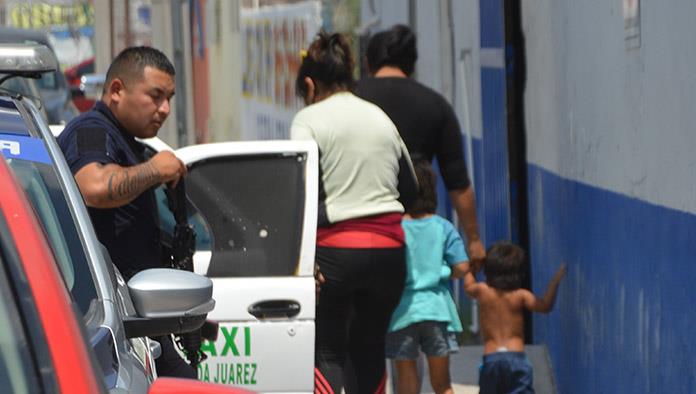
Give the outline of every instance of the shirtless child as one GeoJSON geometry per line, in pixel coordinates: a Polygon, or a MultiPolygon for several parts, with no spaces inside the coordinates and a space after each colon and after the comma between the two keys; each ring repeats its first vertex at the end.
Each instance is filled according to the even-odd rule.
{"type": "Polygon", "coordinates": [[[479,377],[480,393],[533,393],[532,380],[532,369],[524,353],[524,311],[547,313],[551,311],[555,302],[558,286],[566,271],[565,263],[561,265],[549,284],[543,297],[539,298],[529,291],[520,287],[524,273],[525,253],[521,248],[508,242],[498,242],[490,248],[483,266],[487,282],[477,282],[471,270],[464,278],[465,293],[479,302],[481,327],[484,344],[484,355],[479,377]]]}

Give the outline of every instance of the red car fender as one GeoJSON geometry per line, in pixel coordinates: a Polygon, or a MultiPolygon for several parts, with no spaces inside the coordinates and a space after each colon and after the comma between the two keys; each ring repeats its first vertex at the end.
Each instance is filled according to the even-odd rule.
{"type": "Polygon", "coordinates": [[[216,384],[187,379],[163,377],[156,379],[147,394],[235,394],[252,394],[253,392],[244,389],[227,386],[220,384],[216,384]]]}
{"type": "Polygon", "coordinates": [[[96,393],[100,391],[95,372],[90,361],[70,300],[67,290],[38,222],[19,185],[11,174],[3,157],[0,154],[0,181],[2,193],[0,200],[0,209],[4,214],[29,284],[46,337],[56,376],[61,392],[70,393],[96,393]]]}

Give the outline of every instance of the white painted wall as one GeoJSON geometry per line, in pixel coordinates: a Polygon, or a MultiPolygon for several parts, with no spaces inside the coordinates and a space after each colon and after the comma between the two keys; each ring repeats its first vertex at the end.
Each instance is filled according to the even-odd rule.
{"type": "Polygon", "coordinates": [[[409,19],[408,0],[361,0],[361,20],[364,26],[368,21],[372,21],[374,16],[378,16],[374,21],[377,23],[372,26],[371,32],[375,32],[386,29],[395,24],[409,24],[409,19]],[[373,7],[375,14],[372,14],[373,7]]]}
{"type": "MultiPolygon", "coordinates": [[[[441,19],[440,9],[442,1],[434,2],[425,2],[421,1],[416,3],[416,7],[415,29],[412,25],[417,35],[417,45],[419,58],[416,67],[416,77],[419,81],[444,95],[451,100],[451,96],[445,94],[443,83],[443,67],[448,69],[450,65],[445,63],[449,59],[444,59],[445,54],[442,41],[446,38],[441,37],[443,23],[446,27],[447,22],[441,19]]],[[[447,91],[452,87],[450,86],[447,91]]]]}
{"type": "Polygon", "coordinates": [[[528,160],[561,176],[664,206],[696,214],[696,128],[694,122],[696,95],[696,46],[693,41],[693,17],[696,13],[696,1],[682,0],[667,3],[641,0],[641,46],[636,49],[626,49],[622,2],[540,0],[533,2],[522,2],[523,26],[527,47],[526,127],[528,135],[528,160]]]}
{"type": "MultiPolygon", "coordinates": [[[[184,70],[176,69],[177,75],[183,75],[185,83],[184,91],[178,90],[173,100],[186,99],[186,122],[185,127],[187,140],[180,146],[191,145],[195,139],[194,125],[192,75],[190,14],[187,2],[180,2],[181,18],[180,24],[183,42],[181,46],[184,57],[184,70]]],[[[174,41],[175,37],[172,26],[172,8],[176,3],[169,0],[152,0],[151,8],[152,16],[152,46],[162,51],[176,67],[174,59],[174,41]]],[[[177,107],[176,102],[172,101],[170,114],[157,135],[172,147],[179,147],[177,127],[177,107]]]]}
{"type": "Polygon", "coordinates": [[[480,17],[478,0],[452,0],[452,12],[454,23],[454,56],[457,78],[454,85],[453,105],[459,116],[461,125],[465,128],[464,107],[464,85],[462,70],[466,73],[466,93],[468,97],[468,103],[472,136],[478,139],[482,138],[481,88],[480,67],[480,17]],[[467,56],[463,56],[464,51],[468,52],[467,56]]]}
{"type": "MultiPolygon", "coordinates": [[[[169,0],[153,0],[151,7],[153,37],[152,38],[152,45],[163,52],[173,62],[174,47],[171,20],[171,4],[169,0]]],[[[178,147],[178,140],[176,124],[177,114],[176,105],[172,102],[170,114],[158,133],[158,137],[163,140],[172,147],[178,147]]],[[[182,70],[176,70],[178,73],[182,70]]]]}
{"type": "Polygon", "coordinates": [[[109,3],[105,2],[94,2],[95,18],[95,25],[100,27],[95,29],[94,45],[95,51],[95,72],[99,74],[106,74],[107,71],[112,59],[111,48],[111,20],[109,3]]]}
{"type": "Polygon", "coordinates": [[[210,99],[210,119],[209,127],[211,142],[241,140],[241,63],[241,44],[239,12],[239,0],[209,0],[206,4],[206,17],[209,22],[207,34],[209,55],[210,99]]]}

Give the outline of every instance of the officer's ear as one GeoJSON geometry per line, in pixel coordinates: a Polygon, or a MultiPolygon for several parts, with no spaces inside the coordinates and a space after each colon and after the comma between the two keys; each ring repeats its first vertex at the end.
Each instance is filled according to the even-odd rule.
{"type": "Polygon", "coordinates": [[[109,83],[105,90],[105,94],[111,102],[120,102],[122,98],[125,88],[123,81],[119,78],[113,78],[109,83]]]}

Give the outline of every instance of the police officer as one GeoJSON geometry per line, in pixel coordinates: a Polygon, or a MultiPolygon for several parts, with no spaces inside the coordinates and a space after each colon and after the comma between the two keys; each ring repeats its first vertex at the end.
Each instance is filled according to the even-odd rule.
{"type": "MultiPolygon", "coordinates": [[[[158,213],[154,189],[165,182],[173,188],[186,173],[186,166],[171,152],[160,152],[148,160],[144,156],[144,146],[135,139],[155,137],[170,112],[170,102],[175,92],[174,67],[164,54],[157,49],[146,47],[132,47],[124,50],[114,59],[108,70],[102,96],[92,109],[72,120],[58,138],[58,142],[65,156],[86,203],[99,240],[106,246],[112,259],[126,279],[144,269],[163,266],[161,252],[158,213]]],[[[154,338],[161,343],[162,355],[156,361],[158,375],[196,378],[196,373],[177,353],[169,336],[154,338]]]]}

